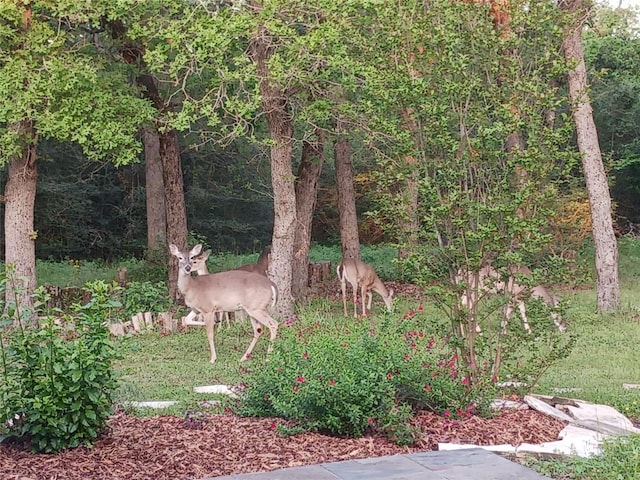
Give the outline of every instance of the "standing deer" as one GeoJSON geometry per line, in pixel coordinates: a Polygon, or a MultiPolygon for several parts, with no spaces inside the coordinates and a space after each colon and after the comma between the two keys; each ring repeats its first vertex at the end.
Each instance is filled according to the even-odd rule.
{"type": "Polygon", "coordinates": [[[377,292],[382,298],[388,310],[392,311],[392,305],[393,289],[387,289],[378,277],[372,267],[357,259],[342,259],[337,269],[337,275],[341,285],[344,311],[344,315],[348,317],[346,302],[346,285],[349,281],[353,291],[354,313],[354,318],[357,318],[357,291],[359,285],[361,290],[362,308],[363,315],[370,311],[372,303],[373,291],[377,292]],[[368,304],[365,310],[365,296],[368,296],[368,304]]]}
{"type": "MultiPolygon", "coordinates": [[[[267,277],[268,270],[270,259],[270,245],[264,248],[255,264],[247,264],[235,269],[259,274],[267,277]]],[[[204,275],[209,273],[207,268],[206,261],[210,254],[210,249],[192,257],[192,271],[196,271],[198,275],[204,275]]],[[[183,325],[203,326],[205,322],[194,320],[198,315],[193,309],[183,320],[183,325]]],[[[228,329],[230,326],[229,312],[218,312],[218,316],[219,328],[221,328],[223,317],[226,321],[228,329]]],[[[238,313],[241,320],[244,320],[244,311],[240,310],[238,313]]]]}
{"type": "Polygon", "coordinates": [[[249,316],[253,327],[253,339],[240,361],[246,360],[250,355],[262,332],[262,326],[266,326],[270,332],[270,341],[268,352],[272,350],[272,342],[276,337],[279,323],[269,315],[267,309],[275,306],[278,294],[276,285],[267,278],[258,274],[237,270],[192,277],[191,272],[193,268],[192,259],[200,253],[202,246],[198,244],[187,254],[180,251],[175,245],[171,243],[170,252],[179,260],[178,288],[183,295],[186,305],[204,316],[211,356],[209,362],[214,363],[217,357],[214,342],[214,325],[216,312],[244,310],[249,316]]]}
{"type": "MultiPolygon", "coordinates": [[[[192,271],[195,271],[199,276],[209,274],[206,262],[211,252],[212,251],[208,250],[191,257],[192,271]]],[[[204,321],[195,320],[199,315],[197,311],[191,310],[187,316],[183,318],[182,323],[183,325],[202,326],[206,325],[204,321]]],[[[229,312],[217,312],[217,324],[222,325],[223,318],[226,319],[227,327],[230,327],[229,312]]]]}
{"type": "MultiPolygon", "coordinates": [[[[490,266],[485,266],[475,273],[459,270],[456,276],[456,284],[464,283],[466,288],[461,297],[461,304],[471,310],[485,294],[504,294],[508,296],[508,301],[504,308],[503,315],[501,322],[502,332],[506,333],[507,323],[511,316],[516,304],[520,314],[524,329],[531,334],[524,300],[528,295],[532,298],[540,299],[549,307],[557,307],[559,300],[548,291],[542,284],[529,288],[518,283],[516,275],[532,275],[531,270],[523,266],[514,266],[509,269],[510,274],[505,281],[497,270],[490,266]]],[[[565,332],[567,328],[565,322],[557,312],[552,311],[551,316],[556,326],[560,332],[565,332]]],[[[476,323],[476,332],[481,333],[481,327],[476,323]]]]}

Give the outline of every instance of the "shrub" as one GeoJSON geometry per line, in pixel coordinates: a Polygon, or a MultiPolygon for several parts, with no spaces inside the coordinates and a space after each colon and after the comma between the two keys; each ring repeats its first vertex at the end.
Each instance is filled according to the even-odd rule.
{"type": "Polygon", "coordinates": [[[417,433],[410,426],[411,414],[420,409],[427,409],[453,416],[468,416],[477,409],[486,405],[492,396],[489,390],[471,386],[466,378],[459,375],[458,358],[448,346],[425,334],[418,326],[419,313],[411,312],[402,323],[388,315],[379,328],[372,327],[368,320],[360,320],[353,324],[320,329],[320,322],[310,326],[288,322],[281,330],[281,337],[267,363],[251,371],[246,380],[246,387],[238,413],[249,416],[269,416],[295,420],[299,427],[308,430],[323,431],[334,435],[361,436],[368,431],[381,431],[398,444],[408,444],[414,442],[417,433]]]}
{"type": "Polygon", "coordinates": [[[160,282],[154,283],[147,281],[142,282],[131,282],[123,290],[122,296],[126,315],[129,317],[139,312],[158,312],[167,311],[170,306],[170,299],[165,282],[160,282]]]}
{"type": "MultiPolygon", "coordinates": [[[[118,305],[110,299],[112,291],[104,282],[95,282],[87,287],[92,291],[92,299],[87,305],[74,305],[74,315],[62,315],[61,311],[51,310],[40,316],[33,327],[23,320],[14,328],[9,328],[10,319],[5,317],[2,324],[4,338],[0,344],[2,360],[0,373],[3,381],[0,385],[0,425],[5,425],[6,433],[29,441],[33,451],[52,453],[67,448],[83,445],[90,446],[104,427],[111,410],[111,397],[116,385],[111,364],[116,355],[114,344],[110,340],[105,320],[118,305]]],[[[46,300],[41,290],[36,296],[36,305],[41,306],[46,300]]]]}

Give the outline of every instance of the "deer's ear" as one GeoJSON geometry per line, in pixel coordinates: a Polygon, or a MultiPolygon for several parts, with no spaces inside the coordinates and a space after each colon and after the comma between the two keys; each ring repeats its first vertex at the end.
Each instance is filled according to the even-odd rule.
{"type": "Polygon", "coordinates": [[[206,261],[209,257],[211,253],[211,250],[207,250],[200,255],[203,260],[206,261]]]}
{"type": "Polygon", "coordinates": [[[175,256],[179,256],[180,254],[180,252],[176,245],[172,244],[169,245],[171,246],[169,246],[171,254],[175,256]]]}
{"type": "Polygon", "coordinates": [[[192,258],[196,256],[200,253],[202,249],[202,245],[201,244],[197,244],[192,248],[190,252],[189,257],[192,258]]]}

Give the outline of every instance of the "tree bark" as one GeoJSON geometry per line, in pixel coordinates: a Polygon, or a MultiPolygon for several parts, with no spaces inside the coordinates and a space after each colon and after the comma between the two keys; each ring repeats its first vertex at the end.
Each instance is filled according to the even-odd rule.
{"type": "MultiPolygon", "coordinates": [[[[187,245],[187,230],[186,209],[184,199],[183,177],[180,157],[178,136],[176,131],[172,129],[159,135],[159,150],[162,163],[165,199],[165,205],[167,228],[167,241],[176,245],[183,250],[187,245]]],[[[177,299],[179,295],[177,284],[179,266],[176,258],[171,256],[168,271],[168,284],[169,294],[172,299],[177,299]]]]}
{"type": "Polygon", "coordinates": [[[571,30],[567,33],[563,46],[565,57],[570,64],[575,64],[575,68],[568,73],[569,93],[572,104],[572,112],[576,128],[578,148],[582,155],[582,164],[590,205],[595,253],[595,263],[597,274],[597,306],[600,311],[611,312],[620,308],[620,290],[618,272],[618,249],[613,224],[610,194],[604,167],[591,105],[588,95],[588,85],[581,34],[583,21],[587,16],[587,8],[583,0],[566,0],[559,3],[559,7],[575,15],[576,22],[571,30]]]}
{"type": "Polygon", "coordinates": [[[325,138],[324,132],[318,129],[315,141],[307,140],[303,141],[301,160],[295,185],[296,203],[296,214],[297,218],[294,243],[294,256],[292,268],[292,295],[297,302],[302,304],[306,303],[306,298],[309,281],[309,254],[311,239],[311,231],[313,216],[317,200],[318,186],[318,181],[322,170],[324,158],[323,153],[325,138]]]}
{"type": "Polygon", "coordinates": [[[334,156],[336,176],[336,181],[338,192],[338,206],[340,225],[340,233],[342,254],[344,258],[360,258],[360,248],[356,204],[351,157],[350,143],[347,137],[341,134],[341,127],[339,121],[338,130],[338,137],[335,141],[334,146],[334,156]]]}
{"type": "Polygon", "coordinates": [[[36,147],[33,141],[33,128],[29,121],[16,126],[26,141],[22,154],[11,159],[9,165],[7,182],[5,188],[5,263],[14,265],[13,278],[9,277],[6,287],[5,297],[7,304],[15,304],[17,308],[17,315],[24,320],[22,313],[25,309],[33,310],[33,304],[32,295],[37,285],[36,268],[35,243],[37,235],[34,229],[34,213],[37,182],[36,147]]]}
{"type": "Polygon", "coordinates": [[[167,247],[167,229],[165,205],[163,171],[162,161],[160,157],[160,142],[158,132],[154,129],[145,129],[143,139],[144,144],[145,172],[146,211],[147,221],[147,247],[151,258],[155,258],[154,254],[167,247]]]}
{"type": "MultiPolygon", "coordinates": [[[[402,198],[403,216],[400,220],[400,227],[403,237],[399,239],[402,246],[399,248],[398,255],[401,260],[406,259],[414,252],[418,242],[419,221],[418,218],[418,159],[413,155],[405,155],[404,160],[408,172],[405,185],[401,197],[402,198]]],[[[411,133],[416,150],[424,151],[420,135],[420,128],[410,108],[403,108],[402,115],[405,125],[411,133]]]]}
{"type": "Polygon", "coordinates": [[[272,184],[274,199],[274,219],[270,273],[279,290],[278,312],[283,318],[288,319],[294,317],[294,305],[292,291],[292,268],[294,253],[293,249],[295,233],[296,215],[296,199],[292,166],[293,148],[293,120],[289,111],[289,100],[286,92],[270,75],[268,61],[274,50],[271,37],[265,27],[261,26],[254,35],[250,46],[252,58],[256,65],[258,75],[262,106],[267,122],[272,144],[270,153],[272,184]]]}

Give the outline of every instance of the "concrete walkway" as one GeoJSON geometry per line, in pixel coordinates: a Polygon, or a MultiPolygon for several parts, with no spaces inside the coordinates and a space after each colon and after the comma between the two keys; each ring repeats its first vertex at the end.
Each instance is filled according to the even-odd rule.
{"type": "MultiPolygon", "coordinates": [[[[487,451],[477,448],[459,450],[428,452],[354,460],[283,469],[268,472],[217,477],[214,479],[241,480],[544,480],[550,478],[540,475],[532,470],[487,451]]],[[[213,480],[212,476],[201,480],[213,480]]]]}

